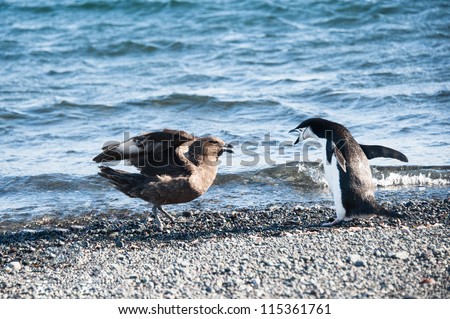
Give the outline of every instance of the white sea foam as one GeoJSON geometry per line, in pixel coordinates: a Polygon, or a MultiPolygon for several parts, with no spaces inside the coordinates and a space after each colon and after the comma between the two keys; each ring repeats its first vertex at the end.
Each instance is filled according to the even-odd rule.
{"type": "Polygon", "coordinates": [[[403,175],[399,173],[391,172],[387,174],[381,174],[381,178],[373,178],[374,183],[378,186],[382,187],[395,186],[441,186],[450,185],[450,180],[447,178],[436,178],[431,176],[431,174],[426,174],[422,173],[416,174],[409,174],[403,175]]]}

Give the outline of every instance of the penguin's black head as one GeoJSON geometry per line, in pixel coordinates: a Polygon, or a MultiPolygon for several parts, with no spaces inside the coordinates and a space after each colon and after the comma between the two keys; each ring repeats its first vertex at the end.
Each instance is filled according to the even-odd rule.
{"type": "Polygon", "coordinates": [[[299,137],[297,139],[294,144],[298,143],[309,138],[318,139],[325,139],[332,134],[327,135],[326,131],[330,132],[330,131],[334,133],[336,130],[340,130],[343,126],[337,123],[333,122],[320,118],[311,118],[304,121],[294,129],[288,132],[290,133],[294,132],[299,133],[299,137]]]}

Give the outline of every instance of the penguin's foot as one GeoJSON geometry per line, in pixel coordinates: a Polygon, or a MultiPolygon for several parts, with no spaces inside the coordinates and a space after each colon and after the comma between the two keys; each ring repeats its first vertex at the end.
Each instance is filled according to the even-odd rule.
{"type": "Polygon", "coordinates": [[[339,218],[335,218],[333,221],[324,223],[321,224],[322,227],[330,227],[340,223],[345,220],[344,218],[340,219],[339,218]]]}

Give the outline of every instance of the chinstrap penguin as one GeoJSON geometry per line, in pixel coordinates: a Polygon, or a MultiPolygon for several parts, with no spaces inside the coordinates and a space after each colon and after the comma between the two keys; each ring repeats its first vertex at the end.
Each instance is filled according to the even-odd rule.
{"type": "Polygon", "coordinates": [[[322,144],[323,156],[323,162],[325,177],[334,199],[336,214],[334,221],[322,224],[324,226],[330,226],[355,218],[376,215],[398,216],[394,213],[388,212],[376,202],[374,194],[375,188],[368,159],[379,157],[393,158],[408,163],[407,157],[398,151],[378,145],[364,145],[358,144],[349,131],[343,125],[320,118],[311,118],[304,121],[289,133],[296,132],[300,134],[294,144],[309,138],[317,140],[322,144]]]}

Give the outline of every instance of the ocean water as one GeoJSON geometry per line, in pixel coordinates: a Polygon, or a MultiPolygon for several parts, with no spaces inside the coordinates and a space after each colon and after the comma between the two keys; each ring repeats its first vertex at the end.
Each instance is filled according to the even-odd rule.
{"type": "Polygon", "coordinates": [[[93,1],[68,0],[0,1],[0,222],[27,222],[36,218],[49,218],[120,209],[140,211],[150,208],[144,201],[127,198],[96,175],[97,165],[91,161],[105,142],[164,128],[181,129],[200,136],[215,135],[235,145],[236,153],[223,159],[215,185],[201,198],[191,203],[167,207],[173,211],[194,208],[222,208],[267,205],[289,202],[319,203],[332,200],[321,173],[317,148],[313,143],[291,146],[296,137],[287,132],[306,118],[319,116],[345,124],[360,143],[385,145],[399,150],[409,157],[408,164],[385,159],[374,160],[374,180],[380,200],[419,197],[448,197],[450,189],[450,1],[330,1],[260,1],[93,1]]]}

